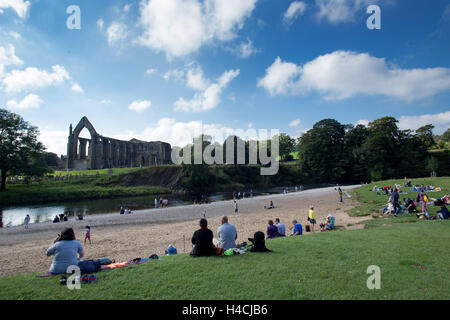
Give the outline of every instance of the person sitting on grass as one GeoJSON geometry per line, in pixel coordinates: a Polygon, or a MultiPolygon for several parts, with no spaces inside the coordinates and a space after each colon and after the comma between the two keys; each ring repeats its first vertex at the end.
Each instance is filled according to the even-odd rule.
{"type": "Polygon", "coordinates": [[[335,217],[330,214],[329,213],[325,221],[325,223],[321,224],[320,223],[321,231],[333,230],[335,226],[335,217]]]}
{"type": "Polygon", "coordinates": [[[292,235],[293,236],[302,235],[303,230],[302,225],[297,222],[298,221],[294,219],[293,221],[292,219],[292,224],[294,225],[294,229],[292,235]]]}
{"type": "Polygon", "coordinates": [[[211,256],[215,254],[215,249],[213,243],[213,232],[209,229],[207,227],[208,224],[206,219],[202,218],[199,223],[200,225],[200,229],[194,232],[191,242],[192,242],[193,248],[190,255],[195,257],[198,256],[211,256]]]}
{"type": "Polygon", "coordinates": [[[417,212],[416,206],[413,200],[409,198],[406,198],[404,199],[405,203],[405,207],[408,211],[408,213],[412,213],[417,212]]]}
{"type": "Polygon", "coordinates": [[[387,207],[383,208],[382,213],[381,212],[380,216],[388,216],[392,213],[394,213],[394,206],[392,202],[390,200],[389,203],[388,202],[387,207]]]}
{"type": "Polygon", "coordinates": [[[237,239],[237,234],[236,227],[233,225],[228,223],[228,218],[227,216],[223,216],[221,222],[222,220],[222,225],[219,227],[217,232],[220,239],[220,243],[219,247],[224,249],[225,250],[232,248],[236,248],[236,244],[235,240],[237,239]]]}
{"type": "Polygon", "coordinates": [[[276,228],[277,226],[279,236],[283,237],[286,236],[285,225],[284,223],[281,223],[279,218],[276,218],[275,220],[276,228]]]}
{"type": "Polygon", "coordinates": [[[445,202],[441,200],[438,200],[434,202],[435,207],[436,206],[439,206],[440,208],[441,209],[437,211],[438,217],[441,219],[449,219],[450,217],[450,213],[448,209],[446,207],[445,202]]]}
{"type": "Polygon", "coordinates": [[[60,234],[59,234],[54,243],[46,252],[47,256],[52,256],[53,254],[54,258],[49,271],[53,274],[59,274],[66,273],[68,267],[74,265],[78,265],[78,257],[81,259],[84,255],[84,251],[82,246],[80,242],[76,240],[74,230],[71,228],[64,228],[60,234]]]}
{"type": "Polygon", "coordinates": [[[267,229],[266,234],[267,232],[267,237],[265,238],[270,239],[275,238],[279,236],[278,229],[274,224],[275,223],[271,220],[269,220],[268,223],[267,229]]]}

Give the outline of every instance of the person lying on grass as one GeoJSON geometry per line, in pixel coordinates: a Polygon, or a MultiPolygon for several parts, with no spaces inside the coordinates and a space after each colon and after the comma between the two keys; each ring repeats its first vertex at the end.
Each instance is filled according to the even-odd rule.
{"type": "Polygon", "coordinates": [[[69,266],[74,265],[78,265],[78,260],[84,257],[84,251],[82,246],[80,242],[76,240],[74,230],[71,228],[64,228],[58,236],[51,247],[46,252],[47,256],[53,255],[54,257],[53,261],[50,267],[50,273],[55,274],[59,274],[66,273],[69,266]]]}
{"type": "Polygon", "coordinates": [[[443,200],[438,200],[434,202],[435,207],[436,206],[439,206],[440,208],[441,209],[437,211],[438,217],[441,219],[449,219],[450,217],[450,213],[449,211],[446,207],[445,202],[441,201],[443,200]]]}

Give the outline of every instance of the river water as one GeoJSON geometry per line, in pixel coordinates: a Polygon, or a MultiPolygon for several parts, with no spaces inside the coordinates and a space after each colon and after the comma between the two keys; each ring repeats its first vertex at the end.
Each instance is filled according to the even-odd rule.
{"type": "MultiPolygon", "coordinates": [[[[110,199],[71,201],[34,205],[20,206],[15,206],[0,208],[0,228],[10,227],[23,225],[25,217],[28,213],[31,219],[29,224],[52,221],[56,215],[63,214],[67,214],[70,218],[80,214],[86,215],[101,214],[119,212],[121,207],[133,210],[131,211],[154,208],[154,204],[155,196],[141,196],[139,197],[131,197],[110,199]]],[[[284,193],[284,189],[290,192],[295,191],[295,187],[291,186],[287,187],[280,187],[263,190],[247,190],[245,197],[284,193]]],[[[169,199],[169,207],[193,204],[193,200],[190,196],[176,195],[160,195],[164,199],[169,199]]],[[[208,197],[209,202],[225,200],[229,200],[233,198],[232,193],[219,192],[208,197]]],[[[305,190],[313,187],[304,186],[305,190]]]]}

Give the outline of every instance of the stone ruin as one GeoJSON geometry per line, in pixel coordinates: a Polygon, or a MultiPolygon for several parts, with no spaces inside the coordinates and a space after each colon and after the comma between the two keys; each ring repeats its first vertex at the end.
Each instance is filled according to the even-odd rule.
{"type": "Polygon", "coordinates": [[[171,144],[159,141],[153,142],[146,142],[135,139],[128,141],[123,141],[103,136],[97,133],[93,126],[86,117],[83,117],[73,131],[71,123],[69,130],[66,164],[66,169],[84,170],[95,169],[130,167],[140,167],[167,164],[171,164],[171,144]],[[90,133],[91,139],[79,137],[80,133],[85,127],[90,133]]]}

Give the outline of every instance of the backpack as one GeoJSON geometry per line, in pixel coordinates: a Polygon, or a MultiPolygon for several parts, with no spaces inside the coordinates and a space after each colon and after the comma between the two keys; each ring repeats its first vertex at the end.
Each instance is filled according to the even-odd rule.
{"type": "Polygon", "coordinates": [[[304,231],[309,232],[310,232],[310,225],[306,225],[305,228],[307,229],[304,231]]]}
{"type": "Polygon", "coordinates": [[[97,261],[91,260],[82,260],[84,261],[79,261],[78,266],[80,268],[81,274],[86,274],[98,272],[101,268],[101,264],[97,261]]]}
{"type": "Polygon", "coordinates": [[[265,243],[265,236],[263,232],[259,231],[258,231],[254,233],[254,238],[248,238],[249,241],[253,243],[252,244],[250,251],[253,252],[269,252],[270,250],[266,248],[265,243]]]}

